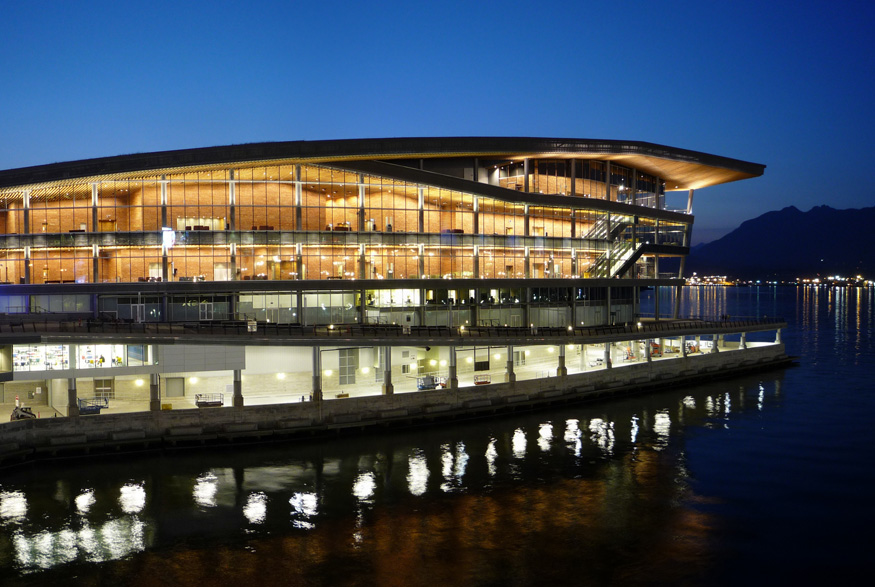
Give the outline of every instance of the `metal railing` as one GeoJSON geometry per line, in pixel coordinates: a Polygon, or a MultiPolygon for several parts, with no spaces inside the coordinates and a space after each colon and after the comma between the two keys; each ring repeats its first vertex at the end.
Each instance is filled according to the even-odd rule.
{"type": "Polygon", "coordinates": [[[332,338],[430,338],[453,337],[465,338],[596,337],[628,334],[638,337],[649,334],[664,336],[683,331],[736,331],[746,328],[769,329],[787,323],[782,317],[769,318],[693,319],[650,321],[617,325],[554,327],[529,327],[490,325],[468,326],[404,326],[392,324],[350,324],[308,325],[258,322],[254,331],[250,327],[250,321],[214,321],[171,323],[138,323],[100,320],[38,321],[0,323],[0,334],[36,333],[145,335],[168,336],[209,336],[213,335],[251,337],[332,338]]]}

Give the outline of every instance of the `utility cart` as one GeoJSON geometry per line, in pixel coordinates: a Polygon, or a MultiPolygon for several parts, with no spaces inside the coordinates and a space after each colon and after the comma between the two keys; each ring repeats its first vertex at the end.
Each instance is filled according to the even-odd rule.
{"type": "Polygon", "coordinates": [[[78,398],[79,415],[87,415],[100,414],[101,410],[108,407],[108,399],[106,398],[88,399],[78,398]]]}
{"type": "Polygon", "coordinates": [[[418,378],[417,383],[417,390],[432,390],[436,388],[439,384],[438,379],[431,375],[426,375],[418,378]]]}
{"type": "Polygon", "coordinates": [[[195,402],[197,407],[222,407],[224,404],[224,394],[220,393],[213,393],[209,394],[195,394],[195,402]]]}

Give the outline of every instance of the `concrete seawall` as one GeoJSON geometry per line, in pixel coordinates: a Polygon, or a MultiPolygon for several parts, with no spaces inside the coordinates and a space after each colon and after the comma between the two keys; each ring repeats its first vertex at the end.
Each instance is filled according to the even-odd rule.
{"type": "Polygon", "coordinates": [[[539,407],[650,391],[791,364],[783,344],[772,344],[738,351],[696,355],[670,361],[658,361],[565,376],[471,387],[304,403],[113,414],[28,420],[0,424],[0,466],[33,459],[151,449],[167,449],[224,443],[278,440],[362,431],[367,429],[421,425],[462,418],[479,417],[535,409],[539,407]]]}

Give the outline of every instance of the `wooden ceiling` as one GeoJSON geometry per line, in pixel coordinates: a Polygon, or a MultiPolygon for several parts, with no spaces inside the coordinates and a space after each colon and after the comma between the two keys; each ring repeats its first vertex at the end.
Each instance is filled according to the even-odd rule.
{"type": "Polygon", "coordinates": [[[384,161],[434,158],[525,159],[587,158],[613,161],[664,178],[667,190],[696,189],[763,175],[764,165],[693,151],[638,141],[509,137],[434,137],[430,138],[351,139],[343,140],[258,143],[117,156],[0,171],[0,188],[24,189],[28,186],[85,179],[91,181],[178,172],[182,170],[207,170],[236,165],[273,165],[378,160],[384,161]]]}

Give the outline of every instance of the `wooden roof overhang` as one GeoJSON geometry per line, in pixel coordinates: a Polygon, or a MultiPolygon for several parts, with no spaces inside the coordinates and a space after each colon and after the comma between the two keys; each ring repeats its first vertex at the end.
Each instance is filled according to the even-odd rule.
{"type": "Polygon", "coordinates": [[[0,171],[0,189],[24,189],[57,182],[116,179],[178,172],[182,170],[204,170],[235,165],[310,163],[337,163],[345,161],[381,161],[470,157],[505,160],[578,158],[613,161],[665,179],[667,190],[697,189],[729,182],[761,176],[765,169],[764,165],[703,153],[637,141],[533,138],[523,137],[439,137],[433,138],[348,139],[342,140],[275,142],[212,147],[115,156],[0,171]]]}

